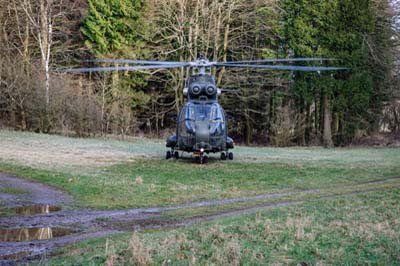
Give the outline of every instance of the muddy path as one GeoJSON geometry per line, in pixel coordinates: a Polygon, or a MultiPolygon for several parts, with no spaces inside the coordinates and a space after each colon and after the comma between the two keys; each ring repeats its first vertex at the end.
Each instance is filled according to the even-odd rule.
{"type": "Polygon", "coordinates": [[[58,189],[43,184],[28,180],[0,173],[0,201],[7,207],[21,206],[30,205],[70,205],[73,201],[72,197],[66,193],[58,189]]]}
{"type": "MultiPolygon", "coordinates": [[[[40,214],[0,217],[0,265],[12,265],[18,262],[26,262],[39,259],[45,254],[52,252],[56,248],[83,240],[123,232],[143,229],[181,227],[229,216],[303,203],[303,200],[279,200],[279,198],[297,195],[315,195],[316,199],[327,198],[325,199],[350,196],[360,193],[372,192],[378,190],[373,188],[360,191],[354,190],[350,192],[338,195],[322,196],[318,195],[320,190],[308,190],[265,194],[261,195],[228,199],[204,201],[166,207],[141,208],[122,210],[111,210],[103,211],[84,209],[79,210],[68,208],[73,201],[71,197],[64,192],[45,185],[6,175],[0,174],[1,187],[26,189],[29,193],[22,193],[12,194],[3,189],[0,195],[2,201],[6,203],[8,207],[39,204],[58,204],[64,207],[53,212],[45,212],[40,214]],[[198,215],[190,218],[185,217],[169,219],[163,219],[163,214],[169,211],[202,207],[212,207],[236,203],[250,203],[248,207],[243,207],[235,210],[221,211],[211,214],[198,215]],[[255,204],[251,205],[252,202],[277,198],[274,203],[255,204]]],[[[359,183],[359,185],[371,185],[398,181],[400,177],[394,177],[359,183]]]]}

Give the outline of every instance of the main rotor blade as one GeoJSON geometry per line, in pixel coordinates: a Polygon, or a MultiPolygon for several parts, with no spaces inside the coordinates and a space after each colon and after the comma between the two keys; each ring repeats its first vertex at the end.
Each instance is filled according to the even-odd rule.
{"type": "Polygon", "coordinates": [[[215,66],[233,67],[246,68],[270,69],[277,70],[301,71],[311,71],[309,72],[316,71],[331,71],[342,70],[346,70],[349,68],[341,67],[326,67],[306,66],[299,66],[271,65],[257,65],[237,64],[216,63],[215,66]]]}
{"type": "Polygon", "coordinates": [[[253,60],[233,61],[223,62],[226,63],[233,64],[252,63],[266,63],[285,62],[299,62],[318,61],[335,61],[339,59],[329,58],[288,58],[286,59],[271,59],[253,60]]]}
{"type": "Polygon", "coordinates": [[[221,89],[221,92],[225,92],[230,93],[240,92],[242,90],[238,89],[221,89]]]}
{"type": "Polygon", "coordinates": [[[172,61],[157,61],[139,60],[119,59],[92,59],[88,60],[84,60],[84,62],[106,63],[114,63],[129,64],[133,64],[152,65],[163,65],[178,64],[182,64],[182,62],[172,61]]]}
{"type": "Polygon", "coordinates": [[[59,72],[80,73],[93,72],[97,72],[118,71],[126,71],[137,70],[156,69],[160,69],[177,68],[184,67],[190,65],[187,63],[179,63],[181,64],[161,65],[157,65],[135,66],[125,66],[109,67],[105,67],[83,68],[76,68],[58,69],[55,71],[59,72]]]}

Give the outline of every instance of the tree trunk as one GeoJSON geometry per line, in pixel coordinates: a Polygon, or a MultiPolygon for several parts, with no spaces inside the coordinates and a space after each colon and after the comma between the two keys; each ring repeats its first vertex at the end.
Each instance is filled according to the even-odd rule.
{"type": "Polygon", "coordinates": [[[26,130],[27,128],[27,121],[26,114],[24,110],[21,110],[21,130],[26,130]]]}
{"type": "Polygon", "coordinates": [[[332,126],[333,124],[333,134],[335,137],[335,141],[338,141],[337,137],[339,134],[339,119],[340,121],[339,113],[335,112],[336,113],[332,114],[333,121],[332,126]]]}
{"type": "Polygon", "coordinates": [[[314,114],[313,137],[313,141],[315,142],[320,141],[320,117],[321,113],[320,111],[322,103],[319,101],[319,103],[316,95],[314,102],[314,114]]]}
{"type": "Polygon", "coordinates": [[[300,111],[298,114],[296,124],[297,122],[297,141],[298,145],[303,146],[305,145],[305,129],[307,125],[305,125],[306,117],[305,119],[304,108],[305,104],[303,100],[301,98],[298,103],[299,103],[300,107],[300,111]]]}
{"type": "Polygon", "coordinates": [[[330,109],[328,96],[324,92],[323,99],[323,111],[324,115],[323,130],[323,143],[325,147],[330,148],[328,147],[333,147],[332,135],[331,122],[331,111],[330,109]]]}
{"type": "Polygon", "coordinates": [[[272,90],[270,98],[269,113],[269,120],[267,126],[267,132],[269,141],[270,143],[272,131],[272,125],[276,120],[275,103],[274,99],[275,95],[275,90],[272,90]]]}
{"type": "Polygon", "coordinates": [[[311,108],[310,104],[306,103],[306,118],[305,125],[306,125],[304,133],[305,145],[308,145],[310,142],[310,137],[313,124],[312,123],[312,119],[311,108]]]}
{"type": "Polygon", "coordinates": [[[50,101],[49,97],[50,81],[50,71],[49,66],[50,60],[50,56],[52,41],[52,25],[51,8],[52,2],[48,0],[40,0],[40,12],[38,34],[38,39],[42,57],[42,64],[45,71],[45,91],[46,111],[48,111],[48,106],[50,101]]]}
{"type": "Polygon", "coordinates": [[[251,129],[251,123],[249,115],[250,115],[246,107],[245,114],[245,130],[246,128],[245,137],[246,145],[250,145],[251,141],[252,130],[251,129]]]}

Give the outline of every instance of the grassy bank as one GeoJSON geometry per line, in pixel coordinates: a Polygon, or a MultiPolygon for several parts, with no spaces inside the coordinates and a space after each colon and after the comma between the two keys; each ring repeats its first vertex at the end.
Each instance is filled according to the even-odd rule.
{"type": "Polygon", "coordinates": [[[107,261],[116,265],[252,265],[398,265],[400,261],[400,207],[400,190],[370,193],[334,200],[315,200],[304,204],[226,218],[198,226],[175,230],[142,232],[92,240],[68,247],[58,252],[59,257],[50,261],[50,265],[102,265],[107,261]]]}

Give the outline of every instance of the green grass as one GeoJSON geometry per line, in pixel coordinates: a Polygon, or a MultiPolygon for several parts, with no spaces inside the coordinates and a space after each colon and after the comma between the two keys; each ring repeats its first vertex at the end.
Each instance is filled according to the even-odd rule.
{"type": "Polygon", "coordinates": [[[103,265],[107,261],[113,261],[115,265],[145,265],[144,262],[157,265],[228,265],[298,265],[302,263],[306,265],[400,265],[400,189],[390,191],[367,193],[341,199],[329,200],[315,200],[304,204],[226,218],[213,222],[187,228],[164,231],[152,231],[121,235],[87,241],[63,249],[57,252],[58,257],[51,259],[49,265],[103,265]],[[82,254],[74,258],[73,254],[82,254]]]}
{"type": "Polygon", "coordinates": [[[104,169],[102,175],[90,176],[81,176],[43,170],[0,163],[0,171],[25,177],[53,185],[69,192],[78,200],[77,204],[81,206],[106,209],[113,208],[144,207],[162,205],[171,205],[209,199],[218,199],[254,195],[265,193],[321,188],[328,188],[338,186],[347,186],[357,183],[396,175],[400,174],[400,165],[381,169],[362,167],[347,168],[343,166],[329,167],[304,166],[296,164],[264,163],[253,164],[247,163],[215,162],[206,166],[183,162],[154,159],[152,160],[140,160],[135,162],[115,165],[104,169]]]}
{"type": "Polygon", "coordinates": [[[133,139],[124,142],[111,139],[78,139],[29,133],[0,131],[0,171],[46,183],[64,189],[76,199],[76,204],[80,206],[107,209],[170,205],[210,199],[219,199],[275,192],[344,186],[381,178],[400,175],[400,149],[366,149],[280,148],[262,148],[238,147],[235,151],[235,160],[222,162],[217,159],[211,159],[209,165],[199,165],[190,160],[164,160],[162,154],[165,149],[161,140],[133,139]]]}
{"type": "Polygon", "coordinates": [[[26,194],[30,192],[19,188],[11,187],[5,187],[0,189],[0,193],[15,194],[26,194]]]}
{"type": "Polygon", "coordinates": [[[296,203],[329,198],[345,197],[354,194],[376,191],[382,191],[382,192],[395,189],[400,189],[400,180],[395,180],[387,183],[365,184],[343,187],[342,186],[336,187],[332,187],[328,189],[323,189],[310,193],[305,192],[292,195],[285,195],[272,198],[260,199],[255,200],[232,203],[203,207],[187,208],[165,211],[159,219],[166,222],[178,219],[186,219],[198,217],[202,217],[205,215],[217,215],[221,213],[238,210],[244,210],[256,207],[262,208],[265,206],[272,206],[283,203],[296,203]]]}

